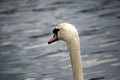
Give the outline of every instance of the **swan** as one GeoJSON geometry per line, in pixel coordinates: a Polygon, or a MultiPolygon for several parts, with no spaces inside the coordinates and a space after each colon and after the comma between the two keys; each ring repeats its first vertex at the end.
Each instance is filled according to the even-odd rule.
{"type": "Polygon", "coordinates": [[[58,26],[54,28],[53,33],[53,37],[49,39],[51,40],[48,41],[48,44],[50,44],[56,41],[61,40],[65,41],[66,42],[70,55],[69,53],[72,67],[73,75],[74,80],[83,80],[83,79],[82,64],[80,52],[80,44],[78,32],[77,30],[72,24],[68,23],[61,23],[57,25],[58,26]]]}

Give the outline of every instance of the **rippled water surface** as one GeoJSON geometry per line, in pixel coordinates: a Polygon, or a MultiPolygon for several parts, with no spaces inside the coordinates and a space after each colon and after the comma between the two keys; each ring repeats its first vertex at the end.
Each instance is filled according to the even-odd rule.
{"type": "Polygon", "coordinates": [[[52,29],[59,23],[64,22],[68,22],[76,26],[79,32],[81,43],[81,53],[82,57],[83,65],[84,76],[85,80],[120,80],[120,0],[0,0],[0,80],[73,80],[70,62],[68,51],[65,43],[61,41],[55,43],[50,45],[47,44],[48,39],[52,36],[52,29]]]}

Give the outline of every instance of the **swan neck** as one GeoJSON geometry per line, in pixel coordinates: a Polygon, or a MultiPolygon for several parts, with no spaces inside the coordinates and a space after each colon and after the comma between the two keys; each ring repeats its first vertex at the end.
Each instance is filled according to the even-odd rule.
{"type": "Polygon", "coordinates": [[[72,68],[74,80],[83,80],[83,75],[82,68],[82,64],[80,52],[80,43],[79,39],[75,39],[71,41],[70,41],[67,43],[68,49],[70,53],[70,56],[72,68]]]}

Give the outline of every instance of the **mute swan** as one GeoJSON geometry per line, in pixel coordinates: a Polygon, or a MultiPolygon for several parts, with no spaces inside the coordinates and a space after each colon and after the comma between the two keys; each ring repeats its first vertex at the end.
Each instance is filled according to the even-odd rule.
{"type": "Polygon", "coordinates": [[[81,57],[80,52],[80,45],[79,36],[76,28],[72,25],[68,23],[61,23],[57,25],[57,26],[53,31],[54,35],[53,36],[48,42],[48,44],[52,43],[56,41],[61,40],[65,41],[67,44],[68,49],[70,53],[69,55],[70,55],[71,62],[73,74],[74,80],[83,80],[82,65],[81,57]]]}

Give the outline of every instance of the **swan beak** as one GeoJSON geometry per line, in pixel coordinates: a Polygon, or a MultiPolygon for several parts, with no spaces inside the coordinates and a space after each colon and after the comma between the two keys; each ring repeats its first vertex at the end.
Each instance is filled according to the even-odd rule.
{"type": "Polygon", "coordinates": [[[50,41],[49,39],[48,44],[50,44],[58,40],[58,38],[56,34],[55,33],[52,37],[51,39],[50,37],[50,41]]]}

